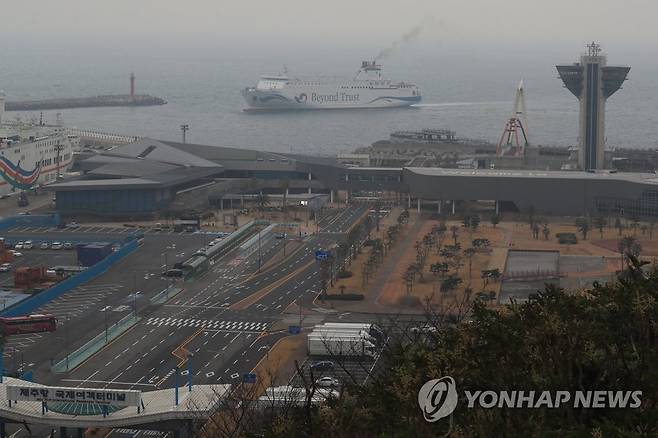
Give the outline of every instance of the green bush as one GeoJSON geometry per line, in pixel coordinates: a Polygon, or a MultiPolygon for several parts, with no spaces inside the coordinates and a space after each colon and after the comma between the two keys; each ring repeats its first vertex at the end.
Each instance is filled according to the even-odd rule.
{"type": "Polygon", "coordinates": [[[328,300],[335,300],[356,301],[360,301],[364,299],[364,295],[363,294],[355,293],[347,293],[343,294],[331,294],[326,295],[325,299],[328,300]]]}
{"type": "Polygon", "coordinates": [[[577,242],[577,238],[575,234],[573,233],[557,233],[556,236],[560,244],[576,244],[577,242]]]}

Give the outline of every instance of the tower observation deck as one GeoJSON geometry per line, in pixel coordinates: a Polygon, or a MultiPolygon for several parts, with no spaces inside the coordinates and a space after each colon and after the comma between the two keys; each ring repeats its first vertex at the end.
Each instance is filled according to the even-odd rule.
{"type": "Polygon", "coordinates": [[[579,125],[579,165],[584,170],[602,169],[603,165],[605,142],[605,103],[607,99],[620,89],[631,67],[621,66],[607,66],[607,57],[602,53],[599,45],[593,42],[587,45],[587,53],[582,55],[579,63],[568,65],[556,65],[557,71],[566,88],[580,100],[579,125]]]}

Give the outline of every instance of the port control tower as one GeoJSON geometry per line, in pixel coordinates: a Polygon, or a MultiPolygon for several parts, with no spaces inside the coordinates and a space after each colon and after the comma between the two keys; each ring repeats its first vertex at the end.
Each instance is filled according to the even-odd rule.
{"type": "Polygon", "coordinates": [[[559,75],[565,86],[580,102],[579,125],[579,166],[584,170],[603,169],[605,141],[605,103],[607,99],[620,89],[631,67],[619,66],[607,66],[607,57],[602,53],[599,45],[593,42],[587,45],[587,53],[581,55],[580,63],[556,66],[559,75]]]}

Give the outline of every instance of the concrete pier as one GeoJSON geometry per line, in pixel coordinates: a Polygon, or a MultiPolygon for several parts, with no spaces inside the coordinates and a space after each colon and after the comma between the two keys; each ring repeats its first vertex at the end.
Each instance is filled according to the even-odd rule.
{"type": "Polygon", "coordinates": [[[22,101],[6,101],[5,108],[6,111],[27,111],[77,108],[98,107],[117,107],[140,106],[154,106],[167,104],[166,100],[156,97],[148,95],[103,95],[97,96],[71,98],[62,98],[22,101]]]}

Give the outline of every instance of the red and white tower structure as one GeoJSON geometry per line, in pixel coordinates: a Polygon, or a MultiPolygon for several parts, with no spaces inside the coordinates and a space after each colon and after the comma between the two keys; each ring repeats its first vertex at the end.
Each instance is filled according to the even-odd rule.
{"type": "Polygon", "coordinates": [[[527,131],[527,116],[525,107],[524,86],[522,79],[517,87],[513,113],[506,123],[497,148],[497,156],[515,156],[519,157],[524,155],[525,147],[529,146],[527,131]]]}

